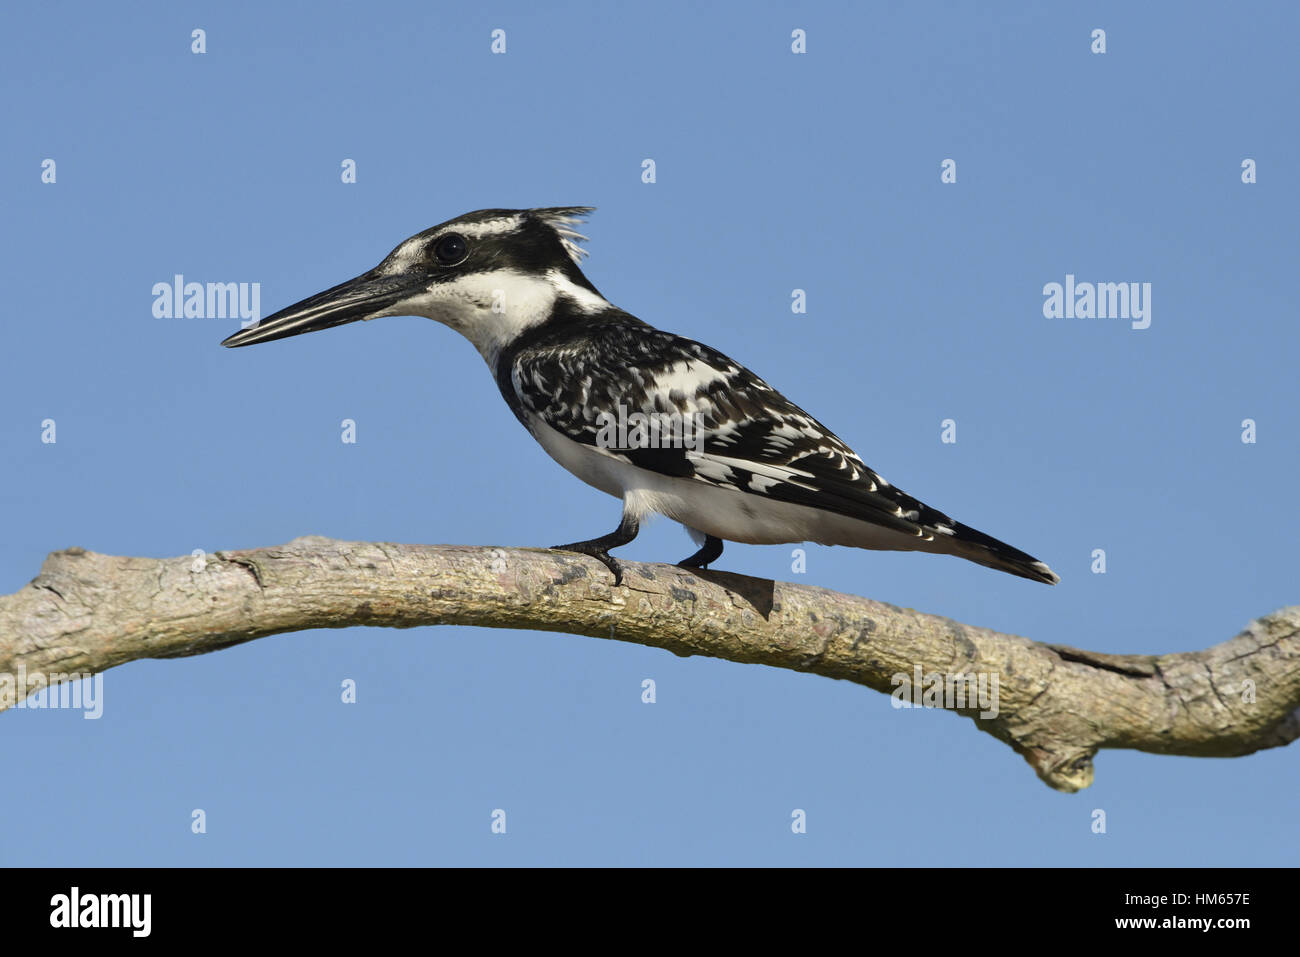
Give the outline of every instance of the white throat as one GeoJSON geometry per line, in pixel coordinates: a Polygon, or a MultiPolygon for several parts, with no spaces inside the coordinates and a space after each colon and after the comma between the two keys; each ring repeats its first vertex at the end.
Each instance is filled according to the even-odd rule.
{"type": "Polygon", "coordinates": [[[591,314],[611,307],[604,298],[586,288],[573,283],[556,269],[541,276],[503,269],[490,272],[468,274],[453,281],[434,284],[426,290],[401,301],[384,311],[383,315],[420,315],[442,322],[468,338],[490,366],[494,367],[502,350],[529,329],[543,323],[551,316],[561,296],[581,312],[591,314]]]}

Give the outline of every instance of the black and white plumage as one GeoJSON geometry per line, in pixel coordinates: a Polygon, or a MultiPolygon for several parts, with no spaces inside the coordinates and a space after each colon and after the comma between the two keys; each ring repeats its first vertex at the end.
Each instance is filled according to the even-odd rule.
{"type": "Polygon", "coordinates": [[[568,207],[525,210],[482,210],[452,220],[409,238],[369,273],[281,311],[224,342],[237,347],[382,315],[424,315],[464,333],[488,362],[503,396],[521,422],[555,460],[589,484],[624,501],[619,529],[601,538],[559,547],[599,557],[620,580],[622,571],[607,551],[632,540],[645,516],[657,512],[684,524],[702,548],[681,564],[703,567],[721,555],[723,541],[763,544],[805,542],[951,554],[1028,579],[1055,584],[1059,579],[1046,565],[1017,549],[953,520],[889,484],[836,435],[739,363],[703,344],[655,328],[607,302],[577,267],[583,253],[575,227],[590,209],[568,207]],[[612,420],[624,421],[638,413],[645,419],[696,426],[655,441],[610,441],[612,420]]]}

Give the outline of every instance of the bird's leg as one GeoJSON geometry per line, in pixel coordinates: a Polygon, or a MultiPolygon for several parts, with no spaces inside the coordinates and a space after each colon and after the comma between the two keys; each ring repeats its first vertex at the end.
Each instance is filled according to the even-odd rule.
{"type": "Polygon", "coordinates": [[[703,546],[691,556],[678,563],[678,567],[704,569],[721,556],[724,546],[723,540],[707,534],[703,546]]]}
{"type": "Polygon", "coordinates": [[[625,511],[620,525],[611,533],[589,541],[552,546],[552,549],[579,553],[596,558],[608,567],[613,574],[615,587],[621,583],[622,570],[617,561],[608,554],[608,550],[630,543],[638,535],[639,526],[638,519],[633,515],[625,511]]]}

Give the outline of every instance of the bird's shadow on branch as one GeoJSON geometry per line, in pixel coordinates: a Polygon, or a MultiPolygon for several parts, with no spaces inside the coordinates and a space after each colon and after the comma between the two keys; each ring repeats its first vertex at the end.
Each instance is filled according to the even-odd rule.
{"type": "Polygon", "coordinates": [[[774,606],[775,590],[775,581],[729,572],[716,570],[675,567],[678,571],[687,573],[721,587],[747,601],[765,620],[769,620],[774,606]]]}

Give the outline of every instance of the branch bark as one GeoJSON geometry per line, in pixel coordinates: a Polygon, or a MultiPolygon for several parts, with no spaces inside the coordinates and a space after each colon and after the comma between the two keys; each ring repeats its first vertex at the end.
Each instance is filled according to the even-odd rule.
{"type": "Polygon", "coordinates": [[[981,717],[978,704],[955,709],[1023,756],[1047,785],[1070,793],[1091,784],[1094,756],[1101,748],[1125,748],[1161,754],[1231,757],[1288,744],[1300,734],[1300,605],[1257,619],[1236,637],[1203,651],[1154,656],[1105,654],[1040,643],[873,600],[718,571],[696,572],[665,565],[625,563],[624,584],[616,589],[603,565],[581,556],[545,550],[357,543],[305,536],[282,546],[160,560],[102,555],[75,548],[50,554],[37,578],[15,594],[0,597],[0,677],[0,711],[44,685],[138,660],[202,654],[265,636],[298,630],[362,625],[396,627],[450,624],[556,631],[640,643],[684,656],[702,655],[792,669],[855,682],[885,693],[895,692],[895,676],[982,674],[998,679],[998,713],[981,717]]]}

